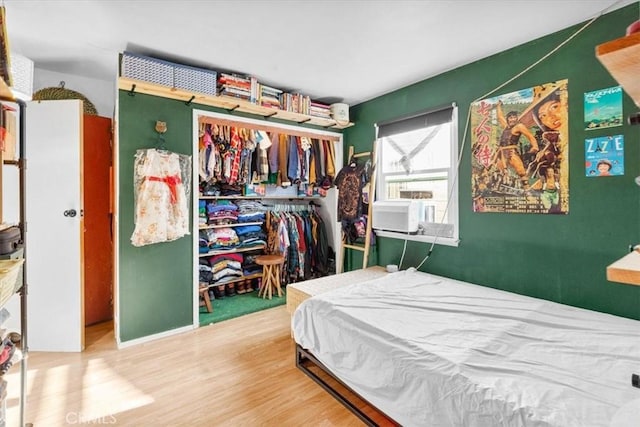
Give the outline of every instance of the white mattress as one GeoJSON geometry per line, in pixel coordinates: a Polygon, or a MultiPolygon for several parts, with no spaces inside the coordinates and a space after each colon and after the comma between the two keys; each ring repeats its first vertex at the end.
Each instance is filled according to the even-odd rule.
{"type": "Polygon", "coordinates": [[[577,426],[639,426],[640,390],[631,386],[631,373],[640,373],[640,322],[417,272],[402,271],[363,283],[346,286],[308,299],[301,304],[294,314],[292,322],[295,341],[309,351],[355,391],[404,426],[577,426]]]}

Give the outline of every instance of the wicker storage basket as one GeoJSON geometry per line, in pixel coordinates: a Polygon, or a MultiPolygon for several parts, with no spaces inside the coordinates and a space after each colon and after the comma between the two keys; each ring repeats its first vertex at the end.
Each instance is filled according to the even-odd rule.
{"type": "Polygon", "coordinates": [[[129,52],[124,52],[121,59],[121,76],[136,80],[144,81],[168,87],[174,87],[174,64],[170,62],[146,56],[136,54],[129,52]]]}
{"type": "Polygon", "coordinates": [[[9,260],[0,260],[0,306],[4,305],[18,289],[20,281],[18,279],[24,259],[13,259],[9,260]]]}
{"type": "Polygon", "coordinates": [[[217,94],[217,72],[215,71],[192,67],[178,64],[174,64],[174,86],[177,88],[201,93],[214,96],[217,94]]]}
{"type": "Polygon", "coordinates": [[[50,87],[41,89],[33,94],[33,100],[61,100],[78,99],[83,101],[84,114],[94,115],[98,114],[94,104],[82,94],[64,87],[65,83],[63,80],[58,87],[50,87]]]}

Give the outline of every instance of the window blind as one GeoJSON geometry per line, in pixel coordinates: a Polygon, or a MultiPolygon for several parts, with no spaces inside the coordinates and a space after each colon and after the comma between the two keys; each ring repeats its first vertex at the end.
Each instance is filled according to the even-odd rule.
{"type": "Polygon", "coordinates": [[[392,120],[382,122],[376,124],[378,130],[377,134],[378,138],[406,132],[447,123],[452,121],[452,114],[455,105],[448,105],[437,108],[397,118],[392,120]]]}

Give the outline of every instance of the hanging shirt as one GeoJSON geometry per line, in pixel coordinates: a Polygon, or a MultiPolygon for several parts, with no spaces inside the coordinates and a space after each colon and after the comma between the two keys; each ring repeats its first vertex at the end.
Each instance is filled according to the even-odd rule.
{"type": "Polygon", "coordinates": [[[322,177],[321,160],[321,147],[319,139],[312,139],[312,162],[314,166],[313,170],[310,174],[311,183],[315,185],[320,185],[322,177]]]}
{"type": "Polygon", "coordinates": [[[272,133],[270,136],[270,140],[272,144],[269,148],[268,158],[269,164],[269,173],[277,173],[279,168],[279,143],[280,137],[278,133],[272,133]]]}
{"type": "Polygon", "coordinates": [[[268,149],[273,146],[273,144],[266,131],[259,130],[261,131],[256,132],[256,141],[258,144],[258,164],[257,168],[258,176],[258,180],[261,182],[267,181],[269,172],[269,162],[267,154],[268,149]]]}
{"type": "Polygon", "coordinates": [[[309,168],[308,181],[310,185],[316,185],[317,178],[316,173],[316,156],[315,151],[312,144],[309,150],[309,168]]]}
{"type": "Polygon", "coordinates": [[[289,136],[287,144],[288,144],[288,161],[287,176],[291,182],[295,182],[299,179],[300,175],[299,164],[299,160],[296,137],[294,136],[289,136]]]}
{"type": "Polygon", "coordinates": [[[288,139],[287,135],[279,134],[279,140],[278,149],[279,177],[283,185],[288,181],[287,168],[288,146],[288,139]]]}
{"type": "Polygon", "coordinates": [[[349,220],[354,220],[362,215],[362,189],[365,184],[365,169],[362,165],[350,164],[341,169],[335,180],[335,184],[338,190],[338,221],[349,220]]]}
{"type": "Polygon", "coordinates": [[[240,163],[242,155],[242,141],[238,134],[238,129],[232,126],[231,131],[230,142],[231,160],[229,177],[228,182],[230,184],[234,184],[238,181],[240,163]]]}
{"type": "Polygon", "coordinates": [[[324,141],[326,149],[327,155],[326,171],[326,175],[329,180],[331,186],[333,182],[335,175],[335,162],[334,145],[332,141],[324,141]]]}

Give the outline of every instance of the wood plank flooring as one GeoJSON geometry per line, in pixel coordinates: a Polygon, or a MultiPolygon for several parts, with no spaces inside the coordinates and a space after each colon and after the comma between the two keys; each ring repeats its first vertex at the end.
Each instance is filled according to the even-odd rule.
{"type": "MultiPolygon", "coordinates": [[[[111,322],[88,328],[86,337],[87,349],[82,353],[53,353],[31,352],[29,356],[27,413],[26,420],[36,427],[93,424],[132,426],[182,425],[205,426],[361,426],[362,422],[294,366],[294,341],[290,337],[290,317],[284,305],[174,336],[119,350],[115,347],[111,322]]],[[[19,366],[14,366],[5,377],[9,383],[7,401],[7,426],[18,425],[19,366]]]]}

